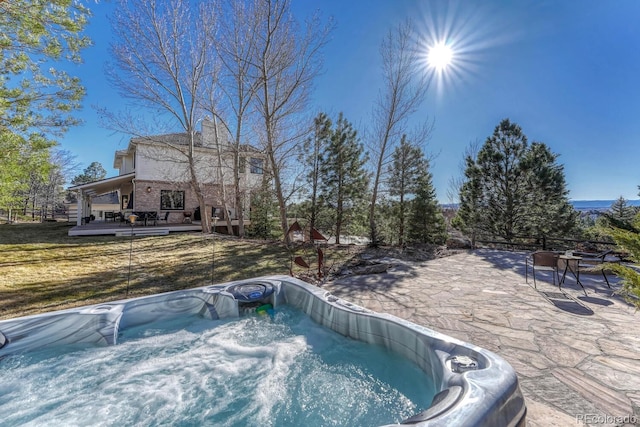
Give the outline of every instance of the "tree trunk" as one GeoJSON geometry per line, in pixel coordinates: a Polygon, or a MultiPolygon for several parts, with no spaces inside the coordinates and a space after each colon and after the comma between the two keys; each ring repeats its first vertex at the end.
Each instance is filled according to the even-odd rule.
{"type": "Polygon", "coordinates": [[[404,219],[405,221],[404,214],[404,188],[400,195],[400,213],[399,217],[400,222],[399,227],[399,245],[402,247],[404,243],[404,219]]]}
{"type": "Polygon", "coordinates": [[[214,128],[216,144],[216,150],[218,166],[218,179],[220,183],[221,189],[222,204],[224,212],[222,217],[226,216],[227,222],[227,232],[229,235],[233,235],[233,228],[231,222],[231,218],[229,215],[229,209],[227,204],[226,189],[225,187],[222,160],[220,144],[216,117],[214,116],[213,120],[214,124],[214,128]]]}

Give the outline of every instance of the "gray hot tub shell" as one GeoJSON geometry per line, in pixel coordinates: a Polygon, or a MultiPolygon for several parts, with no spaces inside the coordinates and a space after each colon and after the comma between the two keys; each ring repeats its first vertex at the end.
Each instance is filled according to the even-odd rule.
{"type": "Polygon", "coordinates": [[[47,347],[83,344],[88,345],[114,345],[120,330],[153,322],[188,315],[197,315],[213,319],[238,317],[242,311],[254,309],[258,304],[269,303],[275,307],[286,304],[303,311],[316,322],[341,334],[371,344],[380,345],[414,362],[432,378],[438,391],[430,407],[401,423],[423,427],[434,426],[525,426],[526,408],[514,369],[500,357],[488,351],[388,314],[376,313],[336,297],[317,287],[288,276],[271,276],[131,299],[26,317],[0,321],[0,357],[47,347]],[[273,290],[264,292],[256,291],[247,296],[237,290],[243,288],[273,290]]]}

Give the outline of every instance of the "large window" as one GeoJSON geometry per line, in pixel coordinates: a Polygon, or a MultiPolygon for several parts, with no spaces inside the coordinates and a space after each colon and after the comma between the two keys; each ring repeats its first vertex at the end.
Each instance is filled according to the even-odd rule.
{"type": "Polygon", "coordinates": [[[185,202],[185,195],[184,191],[168,190],[161,190],[161,199],[160,210],[184,210],[185,202]]]}
{"type": "Polygon", "coordinates": [[[263,174],[263,160],[259,158],[250,158],[250,173],[255,174],[263,174]]]}

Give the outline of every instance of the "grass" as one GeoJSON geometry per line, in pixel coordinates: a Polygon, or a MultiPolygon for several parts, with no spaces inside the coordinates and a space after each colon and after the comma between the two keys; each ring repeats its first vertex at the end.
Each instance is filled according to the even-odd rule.
{"type": "MultiPolygon", "coordinates": [[[[165,236],[129,237],[102,236],[88,237],[69,237],[67,233],[70,226],[65,223],[46,223],[42,224],[0,224],[0,319],[22,316],[121,299],[128,297],[133,297],[267,275],[289,274],[291,254],[282,244],[251,241],[216,235],[214,240],[212,236],[199,233],[176,233],[165,236]],[[128,263],[131,249],[131,264],[128,263]]],[[[331,251],[329,260],[325,257],[327,265],[352,256],[349,250],[331,251]]],[[[313,251],[298,249],[295,254],[312,260],[313,251]]]]}

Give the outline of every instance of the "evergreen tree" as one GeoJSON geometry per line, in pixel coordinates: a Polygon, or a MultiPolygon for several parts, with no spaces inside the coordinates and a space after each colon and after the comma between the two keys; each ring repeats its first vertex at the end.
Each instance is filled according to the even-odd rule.
{"type": "Polygon", "coordinates": [[[528,197],[525,217],[526,221],[523,232],[533,236],[565,235],[577,229],[579,213],[573,207],[569,201],[564,174],[563,166],[556,163],[558,155],[551,152],[549,148],[543,143],[533,142],[529,148],[523,162],[526,179],[526,193],[528,197]]]}
{"type": "Polygon", "coordinates": [[[452,226],[466,234],[470,237],[472,246],[475,246],[476,239],[481,232],[481,227],[483,223],[483,215],[485,211],[482,204],[482,189],[480,175],[480,168],[476,165],[475,160],[471,155],[467,155],[465,159],[465,174],[466,180],[462,183],[459,196],[460,200],[459,208],[456,215],[452,221],[452,226]]]}
{"type": "Polygon", "coordinates": [[[98,181],[103,179],[106,177],[107,173],[103,166],[98,162],[92,162],[88,167],[84,169],[83,173],[78,175],[73,178],[71,182],[74,185],[78,185],[98,181]]]}
{"type": "Polygon", "coordinates": [[[624,197],[620,196],[610,207],[610,216],[617,220],[629,223],[632,221],[636,213],[636,209],[632,206],[628,205],[627,201],[624,197]]]}
{"type": "Polygon", "coordinates": [[[426,167],[421,170],[417,178],[415,196],[411,203],[410,224],[408,235],[410,241],[420,243],[443,244],[446,240],[446,225],[442,211],[436,199],[436,192],[432,182],[432,176],[428,169],[428,161],[426,167]]]}
{"type": "Polygon", "coordinates": [[[376,219],[377,245],[394,244],[394,239],[397,239],[397,221],[395,220],[398,210],[396,201],[390,199],[388,194],[382,193],[379,198],[378,202],[378,206],[375,213],[376,219]]]}
{"type": "MultiPolygon", "coordinates": [[[[93,162],[86,168],[85,168],[81,174],[77,175],[70,181],[73,186],[84,184],[101,180],[106,177],[107,173],[103,166],[98,162],[93,162]]],[[[77,196],[75,191],[67,191],[67,200],[71,203],[75,203],[77,200],[77,196]]]]}
{"type": "Polygon", "coordinates": [[[530,147],[527,139],[518,125],[505,119],[495,129],[493,135],[488,138],[475,159],[469,156],[466,160],[465,179],[460,191],[460,209],[454,225],[464,231],[500,237],[510,242],[518,235],[563,233],[575,227],[577,214],[568,201],[568,193],[565,182],[563,167],[556,163],[557,155],[553,154],[544,143],[533,143],[530,147]]]}
{"type": "Polygon", "coordinates": [[[306,176],[306,181],[309,186],[308,190],[310,199],[307,208],[309,224],[309,234],[313,228],[317,228],[318,219],[323,206],[321,202],[323,200],[319,197],[320,191],[320,184],[323,179],[321,175],[322,156],[330,142],[332,123],[329,117],[324,113],[320,113],[314,120],[314,128],[312,137],[305,141],[303,149],[304,153],[301,160],[307,171],[306,176]]]}
{"type": "Polygon", "coordinates": [[[263,239],[270,239],[275,237],[277,226],[277,204],[274,198],[272,185],[268,176],[264,173],[261,188],[251,193],[251,204],[250,217],[251,223],[247,230],[247,234],[251,237],[263,239]]]}
{"type": "Polygon", "coordinates": [[[78,79],[59,69],[60,62],[81,62],[80,51],[91,42],[82,34],[90,11],[79,2],[64,0],[35,1],[27,0],[0,1],[0,206],[11,209],[20,206],[34,176],[44,178],[48,174],[49,149],[56,144],[47,134],[59,135],[78,122],[70,113],[79,107],[84,91],[78,79]]]}
{"type": "Polygon", "coordinates": [[[53,133],[59,134],[78,121],[69,112],[79,108],[84,92],[78,78],[72,77],[57,67],[60,61],[81,63],[80,51],[91,43],[83,33],[90,11],[79,2],[66,0],[35,1],[29,0],[0,1],[0,101],[0,129],[9,129],[16,133],[25,134],[53,133]]]}
{"type": "Polygon", "coordinates": [[[392,155],[392,162],[389,168],[389,193],[391,197],[397,197],[396,202],[397,235],[398,243],[402,246],[405,242],[405,227],[409,210],[409,206],[410,202],[409,197],[415,195],[418,189],[418,180],[427,168],[427,162],[421,149],[417,146],[410,143],[407,139],[406,135],[403,135],[399,144],[395,149],[392,155]]]}
{"type": "Polygon", "coordinates": [[[0,207],[9,211],[22,207],[33,182],[45,180],[49,169],[49,148],[53,144],[41,135],[35,134],[25,137],[7,130],[0,130],[0,207]]]}
{"type": "Polygon", "coordinates": [[[330,142],[326,149],[322,161],[321,170],[323,178],[321,186],[322,200],[331,207],[334,213],[336,243],[340,244],[340,235],[343,231],[343,227],[348,224],[361,206],[361,202],[366,194],[368,179],[364,166],[367,160],[363,153],[363,147],[358,138],[357,133],[350,123],[345,119],[341,112],[332,132],[330,142]]]}
{"type": "MultiPolygon", "coordinates": [[[[637,214],[630,222],[622,224],[615,224],[615,220],[607,229],[608,233],[620,248],[629,254],[630,259],[637,265],[640,263],[640,214],[637,214]]],[[[635,267],[620,263],[605,264],[602,268],[607,268],[613,271],[617,275],[622,278],[622,288],[619,292],[625,299],[625,300],[640,310],[640,274],[635,267]]]]}

